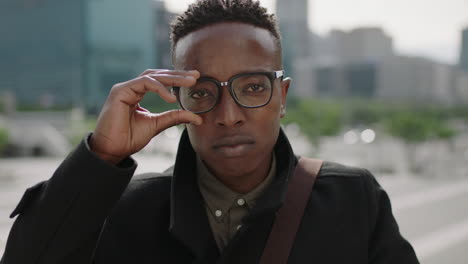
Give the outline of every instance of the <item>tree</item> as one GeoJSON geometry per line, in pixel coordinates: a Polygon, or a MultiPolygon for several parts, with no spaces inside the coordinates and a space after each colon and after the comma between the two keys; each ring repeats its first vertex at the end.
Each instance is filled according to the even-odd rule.
{"type": "Polygon", "coordinates": [[[416,164],[415,157],[416,147],[418,143],[432,139],[444,139],[446,140],[452,138],[456,134],[454,130],[448,126],[443,118],[444,116],[437,112],[428,111],[424,112],[407,110],[408,111],[399,111],[385,121],[385,126],[388,133],[403,140],[407,147],[406,153],[410,171],[413,172],[420,172],[422,168],[416,164]]]}
{"type": "Polygon", "coordinates": [[[6,129],[0,127],[0,156],[3,153],[8,143],[8,134],[6,129]]]}
{"type": "Polygon", "coordinates": [[[296,123],[300,126],[302,131],[316,147],[319,145],[319,138],[322,136],[332,136],[337,134],[341,131],[343,123],[342,120],[342,115],[343,111],[341,105],[335,102],[314,100],[312,99],[304,99],[296,102],[294,106],[289,108],[285,117],[282,122],[286,124],[292,123],[296,123]]]}

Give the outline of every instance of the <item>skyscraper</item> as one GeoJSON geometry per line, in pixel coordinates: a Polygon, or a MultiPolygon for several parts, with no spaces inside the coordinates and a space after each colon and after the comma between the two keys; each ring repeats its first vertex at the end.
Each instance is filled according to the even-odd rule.
{"type": "Polygon", "coordinates": [[[90,108],[99,109],[113,84],[133,78],[147,68],[153,68],[157,59],[155,53],[158,48],[155,34],[155,7],[158,3],[153,0],[139,0],[130,2],[125,0],[109,0],[89,1],[81,0],[27,1],[5,0],[0,2],[0,96],[4,93],[14,95],[19,106],[38,107],[65,107],[86,105],[90,108]]]}
{"type": "Polygon", "coordinates": [[[308,0],[291,0],[287,1],[283,0],[276,0],[276,15],[277,15],[282,36],[283,48],[283,62],[287,75],[294,76],[293,67],[294,62],[298,59],[302,59],[308,57],[310,54],[311,47],[309,39],[310,39],[310,35],[308,25],[308,0]]]}
{"type": "Polygon", "coordinates": [[[14,95],[19,106],[48,107],[77,105],[82,97],[82,66],[85,58],[83,46],[84,40],[83,16],[84,8],[83,1],[68,0],[58,1],[26,1],[6,0],[0,2],[0,97],[4,92],[14,95]]]}
{"type": "Polygon", "coordinates": [[[124,0],[101,0],[97,1],[87,1],[86,18],[87,63],[86,68],[86,101],[89,108],[97,107],[97,111],[104,101],[113,85],[133,78],[146,69],[153,68],[157,59],[155,53],[157,48],[154,24],[156,12],[154,10],[155,2],[151,0],[128,1],[124,0]]]}
{"type": "Polygon", "coordinates": [[[459,65],[463,70],[468,72],[468,27],[462,31],[462,38],[461,49],[459,65]]]}
{"type": "MultiPolygon", "coordinates": [[[[328,48],[329,57],[334,57],[334,62],[341,64],[371,62],[376,62],[381,61],[394,54],[393,47],[393,39],[383,31],[383,29],[376,27],[360,27],[347,32],[340,30],[332,30],[326,42],[321,45],[326,45],[328,48]]],[[[324,53],[319,55],[324,56],[324,53]]]]}

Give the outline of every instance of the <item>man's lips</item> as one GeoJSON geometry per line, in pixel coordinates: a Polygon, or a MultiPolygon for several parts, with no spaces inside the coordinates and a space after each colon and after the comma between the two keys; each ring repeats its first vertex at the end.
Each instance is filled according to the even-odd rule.
{"type": "Polygon", "coordinates": [[[255,140],[251,137],[249,136],[238,135],[234,136],[230,136],[224,137],[214,141],[213,148],[217,149],[225,147],[235,147],[239,145],[251,144],[255,144],[255,140]]]}
{"type": "Polygon", "coordinates": [[[255,143],[255,141],[252,137],[248,136],[238,135],[230,136],[224,137],[214,141],[213,148],[216,153],[222,157],[227,158],[231,158],[240,157],[245,155],[252,150],[255,143]]]}

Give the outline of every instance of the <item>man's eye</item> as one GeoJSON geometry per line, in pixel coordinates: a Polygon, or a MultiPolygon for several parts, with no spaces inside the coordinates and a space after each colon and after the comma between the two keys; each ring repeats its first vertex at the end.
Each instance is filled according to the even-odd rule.
{"type": "Polygon", "coordinates": [[[257,84],[252,84],[248,85],[245,89],[245,92],[254,93],[262,92],[266,89],[265,88],[263,85],[257,84]]]}
{"type": "Polygon", "coordinates": [[[210,96],[212,94],[209,91],[205,90],[196,90],[191,92],[190,91],[189,96],[194,99],[199,99],[210,96]]]}

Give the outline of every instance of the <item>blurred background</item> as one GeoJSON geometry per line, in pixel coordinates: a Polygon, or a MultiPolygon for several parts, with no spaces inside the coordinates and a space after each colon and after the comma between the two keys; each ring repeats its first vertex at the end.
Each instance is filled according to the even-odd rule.
{"type": "MultiPolygon", "coordinates": [[[[415,0],[411,1],[357,0],[349,1],[327,0],[259,1],[278,17],[283,40],[283,54],[286,73],[293,81],[283,125],[297,153],[370,169],[390,195],[394,212],[403,234],[413,245],[422,263],[466,263],[468,244],[468,0],[415,0]]],[[[7,218],[26,188],[39,180],[47,179],[65,156],[95,125],[97,115],[111,87],[116,83],[131,79],[148,68],[171,68],[169,34],[169,22],[192,1],[133,0],[2,0],[0,4],[0,252],[1,256],[13,220],[7,218]]],[[[160,134],[142,151],[134,156],[140,164],[137,172],[160,171],[172,164],[182,127],[173,127],[160,134]]],[[[152,111],[161,111],[177,107],[165,103],[154,95],[148,95],[141,104],[152,111]]]]}

